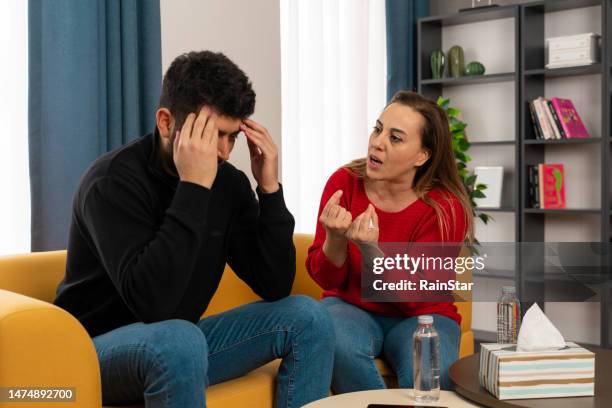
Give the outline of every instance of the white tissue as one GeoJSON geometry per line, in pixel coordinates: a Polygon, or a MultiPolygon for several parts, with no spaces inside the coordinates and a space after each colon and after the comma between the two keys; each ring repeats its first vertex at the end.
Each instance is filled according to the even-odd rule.
{"type": "Polygon", "coordinates": [[[559,331],[551,322],[535,302],[527,311],[522,322],[517,341],[517,351],[538,351],[558,349],[565,347],[565,340],[559,331]]]}

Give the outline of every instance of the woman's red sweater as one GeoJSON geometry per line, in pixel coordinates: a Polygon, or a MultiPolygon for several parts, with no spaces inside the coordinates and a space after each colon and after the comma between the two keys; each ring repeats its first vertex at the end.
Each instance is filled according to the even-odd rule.
{"type": "MultiPolygon", "coordinates": [[[[327,234],[321,223],[317,222],[315,239],[308,251],[306,266],[311,277],[324,289],[323,297],[335,296],[368,311],[388,316],[403,316],[408,317],[426,314],[439,314],[450,318],[460,324],[461,318],[453,302],[369,302],[361,300],[361,254],[357,246],[349,241],[347,259],[341,267],[337,267],[329,261],[322,249],[327,234]]],[[[375,207],[379,222],[379,242],[413,242],[432,243],[443,242],[436,213],[433,207],[418,199],[403,210],[393,213],[383,211],[375,207]]],[[[344,168],[340,168],[329,178],[322,195],[319,211],[319,215],[332,194],[338,190],[344,191],[339,204],[351,212],[353,219],[363,212],[370,203],[365,191],[363,180],[344,168]]],[[[448,238],[444,242],[462,243],[466,232],[466,226],[463,208],[456,197],[442,194],[440,190],[435,189],[427,193],[429,197],[437,202],[446,214],[454,213],[453,222],[449,222],[448,238]]]]}

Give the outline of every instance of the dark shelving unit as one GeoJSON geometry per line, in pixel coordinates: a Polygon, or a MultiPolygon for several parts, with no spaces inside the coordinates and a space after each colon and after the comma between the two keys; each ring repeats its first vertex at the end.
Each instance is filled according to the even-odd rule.
{"type": "MultiPolygon", "coordinates": [[[[610,172],[612,153],[612,125],[610,121],[612,105],[612,37],[612,0],[543,0],[524,4],[461,12],[449,15],[423,18],[418,21],[417,71],[419,93],[435,100],[448,87],[465,86],[468,93],[471,85],[514,81],[515,94],[515,134],[513,139],[476,141],[471,143],[471,148],[506,146],[515,152],[515,175],[512,187],[513,200],[500,208],[477,208],[476,212],[511,213],[515,215],[516,242],[544,242],[546,221],[550,216],[565,222],[576,222],[575,217],[598,217],[601,221],[601,242],[612,243],[612,179],[610,172]],[[515,44],[514,69],[510,72],[455,78],[432,79],[429,58],[431,51],[442,48],[442,29],[448,26],[496,20],[514,18],[515,44]],[[580,146],[600,146],[601,203],[592,208],[539,209],[530,207],[528,194],[527,166],[545,162],[545,154],[548,149],[561,149],[555,146],[576,146],[576,154],[582,154],[580,146]],[[552,78],[567,78],[599,74],[601,81],[601,128],[591,132],[592,138],[551,140],[539,140],[535,138],[528,102],[540,96],[545,96],[545,82],[552,78]],[[547,13],[594,6],[601,7],[601,62],[587,66],[551,69],[545,69],[545,17],[547,13]]],[[[542,307],[546,298],[544,285],[529,285],[524,273],[525,260],[518,248],[515,280],[519,293],[530,299],[537,299],[542,307]]],[[[612,288],[602,293],[601,310],[601,346],[612,349],[612,288]]],[[[530,274],[529,282],[539,278],[530,274]]]]}
{"type": "MultiPolygon", "coordinates": [[[[547,0],[521,5],[521,95],[519,128],[521,132],[521,176],[520,189],[522,196],[520,202],[521,242],[535,242],[544,241],[546,217],[585,216],[600,218],[600,242],[611,242],[610,227],[610,179],[609,168],[611,148],[606,136],[610,134],[610,79],[609,58],[611,44],[609,34],[610,14],[610,0],[547,0]],[[600,168],[592,170],[600,173],[601,204],[596,208],[535,209],[530,208],[528,194],[527,166],[545,162],[546,151],[560,145],[587,145],[600,146],[600,168]],[[566,78],[585,75],[599,75],[601,82],[601,120],[600,129],[591,130],[591,138],[580,139],[536,140],[533,125],[528,102],[540,96],[545,96],[545,83],[548,78],[566,78]],[[597,6],[601,9],[601,63],[577,67],[545,69],[545,22],[547,13],[575,9],[597,6]]],[[[608,293],[602,293],[601,308],[601,335],[600,342],[603,347],[612,347],[612,309],[608,303],[611,298],[608,293]]],[[[544,287],[536,288],[527,286],[523,275],[519,291],[528,292],[531,298],[538,298],[542,304],[545,298],[544,287]]],[[[578,148],[575,154],[582,154],[578,148]]]]}

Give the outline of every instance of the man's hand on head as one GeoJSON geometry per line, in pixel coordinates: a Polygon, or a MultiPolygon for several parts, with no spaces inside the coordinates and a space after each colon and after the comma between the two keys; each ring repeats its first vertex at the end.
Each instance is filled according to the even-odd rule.
{"type": "Polygon", "coordinates": [[[217,122],[217,115],[209,108],[205,106],[200,111],[196,117],[196,113],[190,113],[187,117],[180,132],[178,130],[174,142],[173,159],[177,169],[181,181],[191,182],[210,189],[216,177],[218,164],[217,159],[217,148],[219,133],[217,122]]]}
{"type": "Polygon", "coordinates": [[[250,154],[251,166],[254,177],[258,184],[261,191],[265,193],[272,193],[277,191],[280,187],[278,181],[278,150],[272,138],[267,130],[255,121],[246,118],[240,126],[240,129],[245,133],[250,154]]]}

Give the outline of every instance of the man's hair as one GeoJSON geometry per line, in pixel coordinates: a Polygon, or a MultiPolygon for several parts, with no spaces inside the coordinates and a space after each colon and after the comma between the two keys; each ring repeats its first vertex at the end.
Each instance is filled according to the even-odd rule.
{"type": "Polygon", "coordinates": [[[217,110],[220,114],[236,118],[246,118],[254,112],[255,96],[251,83],[245,73],[233,62],[223,54],[209,51],[195,51],[180,55],[171,64],[164,76],[159,106],[169,109],[175,120],[175,128],[180,129],[188,113],[197,113],[204,104],[217,110]]]}

